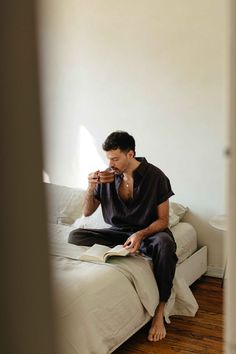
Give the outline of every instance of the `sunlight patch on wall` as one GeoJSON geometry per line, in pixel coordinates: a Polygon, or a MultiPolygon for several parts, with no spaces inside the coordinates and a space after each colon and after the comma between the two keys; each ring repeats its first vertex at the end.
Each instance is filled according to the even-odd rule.
{"type": "Polygon", "coordinates": [[[43,182],[48,183],[50,183],[50,179],[48,173],[44,170],[42,171],[43,177],[43,182]]]}
{"type": "Polygon", "coordinates": [[[82,125],[81,125],[79,130],[79,134],[77,151],[78,165],[77,163],[78,169],[79,182],[78,188],[86,189],[88,185],[88,174],[95,171],[104,169],[108,166],[105,163],[105,157],[103,157],[99,154],[95,143],[94,138],[88,130],[82,125]]]}

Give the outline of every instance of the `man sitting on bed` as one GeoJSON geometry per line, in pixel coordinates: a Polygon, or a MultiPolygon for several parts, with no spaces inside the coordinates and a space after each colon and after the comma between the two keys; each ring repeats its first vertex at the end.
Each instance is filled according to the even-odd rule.
{"type": "Polygon", "coordinates": [[[125,248],[129,249],[130,253],[134,253],[139,250],[152,258],[154,274],[160,292],[160,301],[155,313],[147,340],[156,341],[163,339],[166,335],[164,322],[164,307],[170,295],[177,261],[176,246],[172,233],[168,228],[169,210],[169,199],[173,194],[169,180],[161,170],[148,162],[145,158],[135,158],[135,139],[125,131],[115,131],[108,136],[103,145],[103,149],[109,162],[109,166],[114,176],[114,180],[110,183],[100,183],[100,172],[98,171],[88,174],[88,187],[85,197],[83,211],[85,216],[91,215],[101,203],[104,220],[113,227],[106,229],[76,229],[70,233],[68,242],[78,245],[91,246],[96,243],[113,247],[118,244],[123,244],[125,248]]]}

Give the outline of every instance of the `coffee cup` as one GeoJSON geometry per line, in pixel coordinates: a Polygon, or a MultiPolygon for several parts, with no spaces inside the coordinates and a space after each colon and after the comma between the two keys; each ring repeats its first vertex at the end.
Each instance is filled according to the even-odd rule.
{"type": "Polygon", "coordinates": [[[107,169],[109,170],[99,171],[98,175],[99,179],[100,184],[101,183],[112,183],[114,180],[115,174],[113,170],[111,170],[107,169]]]}

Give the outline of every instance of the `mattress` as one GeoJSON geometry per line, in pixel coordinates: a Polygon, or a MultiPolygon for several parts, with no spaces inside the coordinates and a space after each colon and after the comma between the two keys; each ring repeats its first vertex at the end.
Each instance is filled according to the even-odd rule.
{"type": "MultiPolygon", "coordinates": [[[[56,310],[57,330],[63,352],[69,354],[89,354],[96,353],[99,345],[99,354],[106,354],[110,353],[148,321],[153,315],[159,299],[159,295],[155,280],[149,262],[143,257],[112,257],[108,263],[102,264],[91,263],[78,261],[77,256],[86,250],[86,246],[77,246],[67,243],[68,235],[72,227],[55,224],[50,224],[50,248],[52,272],[53,297],[56,310]]],[[[196,301],[181,274],[175,276],[171,296],[165,307],[165,319],[169,323],[169,316],[176,315],[194,316],[198,308],[196,301]]],[[[180,260],[189,255],[189,249],[193,249],[195,244],[194,229],[186,223],[180,223],[173,231],[177,244],[178,253],[180,260]],[[182,236],[188,242],[186,247],[182,241],[182,236]],[[187,230],[191,230],[189,238],[187,230]],[[188,243],[192,238],[192,244],[188,243]],[[185,248],[188,252],[182,252],[185,248]]]]}
{"type": "Polygon", "coordinates": [[[182,263],[182,262],[193,254],[197,249],[197,233],[193,226],[190,224],[186,222],[180,222],[175,226],[171,228],[171,230],[175,239],[177,245],[177,249],[176,253],[178,258],[178,263],[182,263]]]}

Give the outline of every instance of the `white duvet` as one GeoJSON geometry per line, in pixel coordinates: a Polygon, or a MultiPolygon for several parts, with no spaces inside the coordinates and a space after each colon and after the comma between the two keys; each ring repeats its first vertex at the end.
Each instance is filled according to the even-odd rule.
{"type": "MultiPolygon", "coordinates": [[[[98,263],[84,262],[77,260],[78,256],[85,251],[86,247],[72,245],[67,243],[67,239],[70,228],[59,225],[51,225],[51,246],[50,250],[52,265],[53,293],[55,304],[60,345],[64,354],[108,354],[133,334],[152,317],[159,300],[159,294],[149,261],[145,258],[140,256],[113,257],[105,264],[98,263]]],[[[178,314],[194,316],[198,308],[197,304],[189,288],[183,279],[175,277],[172,293],[165,309],[165,317],[168,322],[170,315],[178,314]]]]}

